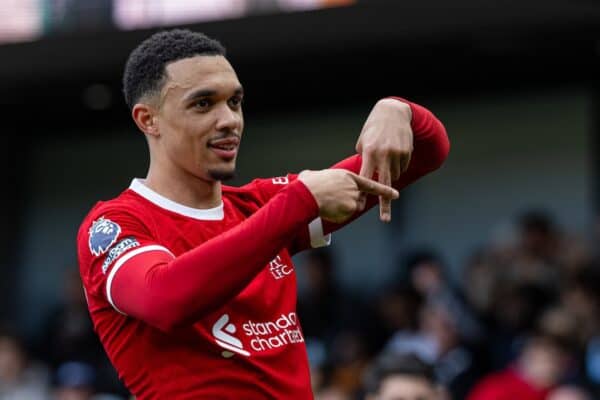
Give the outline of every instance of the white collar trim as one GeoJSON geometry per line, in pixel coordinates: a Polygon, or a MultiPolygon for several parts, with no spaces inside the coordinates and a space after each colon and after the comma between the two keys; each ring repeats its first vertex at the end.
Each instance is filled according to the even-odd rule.
{"type": "Polygon", "coordinates": [[[224,212],[223,203],[216,207],[207,209],[197,209],[186,206],[173,201],[159,194],[146,186],[144,179],[134,178],[128,188],[135,192],[149,201],[162,208],[194,219],[203,220],[223,220],[224,216],[224,212]]]}

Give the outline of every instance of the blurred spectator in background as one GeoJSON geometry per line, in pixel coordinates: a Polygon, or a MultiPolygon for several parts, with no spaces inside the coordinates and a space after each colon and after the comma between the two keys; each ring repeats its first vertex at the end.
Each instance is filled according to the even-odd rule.
{"type": "Polygon", "coordinates": [[[55,374],[53,396],[54,400],[91,400],[94,393],[96,374],[93,366],[82,362],[66,362],[58,367],[55,374]]]}
{"type": "Polygon", "coordinates": [[[436,383],[433,368],[415,355],[407,354],[400,355],[391,353],[382,353],[375,361],[365,378],[366,400],[440,400],[448,398],[443,388],[436,383]]]}
{"type": "Polygon", "coordinates": [[[478,318],[485,326],[489,326],[493,319],[493,309],[495,297],[497,293],[500,272],[491,257],[487,248],[478,248],[470,257],[462,273],[463,280],[462,285],[466,300],[478,318]]]}
{"type": "Polygon", "coordinates": [[[125,400],[127,397],[109,393],[105,393],[98,391],[98,376],[96,367],[85,362],[77,361],[69,361],[59,365],[54,374],[53,383],[52,400],[125,400]]]}
{"type": "Polygon", "coordinates": [[[335,277],[335,261],[329,249],[314,249],[307,253],[303,269],[306,276],[306,285],[299,295],[297,309],[302,322],[304,336],[310,338],[319,338],[329,345],[334,339],[336,334],[342,329],[359,325],[356,316],[358,304],[349,293],[345,293],[338,287],[338,283],[335,277]]]}
{"type": "Polygon", "coordinates": [[[561,386],[552,391],[546,400],[592,400],[588,393],[582,389],[576,386],[561,386]]]}
{"type": "Polygon", "coordinates": [[[367,350],[364,337],[360,332],[353,330],[344,330],[338,334],[332,344],[330,359],[331,365],[329,376],[329,385],[324,388],[330,390],[334,388],[349,398],[353,398],[361,389],[361,385],[362,377],[370,360],[370,356],[367,350]]]}
{"type": "Polygon", "coordinates": [[[462,295],[450,280],[445,265],[438,254],[432,250],[426,249],[413,252],[406,257],[403,269],[407,272],[410,285],[424,298],[427,303],[432,303],[443,304],[456,321],[456,326],[460,334],[465,340],[474,341],[478,340],[482,335],[482,329],[473,312],[464,300],[462,295]]]}
{"type": "Polygon", "coordinates": [[[43,400],[47,399],[49,386],[48,372],[45,367],[29,358],[26,349],[19,336],[8,328],[4,327],[0,327],[0,399],[5,400],[43,400]]]}
{"type": "Polygon", "coordinates": [[[67,361],[77,360],[93,364],[104,357],[101,345],[94,332],[93,327],[88,311],[84,292],[77,268],[67,268],[65,275],[62,293],[62,301],[54,307],[46,317],[44,326],[40,334],[40,356],[54,368],[67,361]]]}
{"type": "Polygon", "coordinates": [[[485,364],[480,361],[474,351],[481,341],[483,329],[472,311],[457,289],[453,287],[440,257],[433,250],[419,250],[411,252],[405,259],[402,270],[409,288],[391,293],[395,295],[403,294],[407,298],[419,299],[418,301],[398,303],[407,306],[393,308],[389,299],[395,298],[389,295],[383,300],[387,303],[380,308],[387,311],[386,321],[400,321],[396,324],[397,328],[387,343],[386,350],[395,354],[415,354],[425,361],[431,363],[438,381],[448,388],[455,398],[464,398],[471,386],[480,375],[485,364]]]}
{"type": "Polygon", "coordinates": [[[564,287],[561,294],[561,300],[565,310],[577,320],[577,337],[583,348],[581,358],[585,375],[596,397],[600,397],[600,322],[598,317],[600,313],[600,266],[596,263],[588,263],[578,271],[564,287]]]}
{"type": "Polygon", "coordinates": [[[368,359],[368,348],[362,330],[363,317],[368,314],[350,293],[343,292],[338,286],[335,277],[335,263],[329,248],[311,250],[307,255],[303,267],[306,277],[306,286],[298,295],[298,313],[303,322],[303,331],[307,345],[307,350],[311,366],[311,377],[313,388],[318,398],[334,398],[350,396],[360,388],[360,379],[368,359]]]}
{"type": "Polygon", "coordinates": [[[519,241],[514,257],[509,264],[510,268],[507,272],[512,280],[522,283],[529,283],[547,288],[551,290],[556,289],[560,280],[558,261],[561,248],[561,234],[549,214],[544,211],[536,210],[530,210],[522,214],[518,219],[519,241]]]}
{"type": "Polygon", "coordinates": [[[46,318],[38,343],[40,357],[56,370],[60,365],[72,365],[64,363],[77,361],[94,366],[95,372],[94,388],[100,391],[119,393],[124,395],[128,393],[120,382],[114,369],[110,363],[94,330],[87,307],[84,291],[77,268],[67,268],[65,276],[62,301],[56,305],[46,318]]]}
{"type": "Polygon", "coordinates": [[[535,324],[542,312],[556,302],[555,294],[536,284],[514,282],[509,285],[500,286],[493,300],[493,313],[489,328],[490,334],[488,339],[489,343],[491,368],[502,369],[517,356],[526,334],[535,328],[535,324]]]}
{"type": "Polygon", "coordinates": [[[470,345],[463,340],[457,327],[457,322],[455,316],[451,314],[444,303],[433,302],[424,305],[418,310],[420,318],[417,330],[412,332],[400,331],[393,335],[387,345],[385,351],[399,356],[407,354],[414,354],[426,362],[431,364],[437,380],[451,391],[454,398],[464,398],[474,383],[480,376],[485,365],[470,345]]]}
{"type": "Polygon", "coordinates": [[[464,399],[469,391],[478,379],[484,374],[487,367],[486,359],[476,346],[469,343],[462,338],[457,325],[457,319],[443,303],[432,303],[425,306],[421,313],[421,329],[422,335],[432,341],[435,349],[435,357],[432,361],[437,381],[446,387],[454,399],[464,399]]]}
{"type": "Polygon", "coordinates": [[[545,400],[551,391],[558,386],[567,375],[572,364],[572,346],[565,338],[540,331],[534,333],[526,341],[520,354],[513,364],[502,371],[491,374],[482,380],[473,390],[468,397],[468,400],[545,400]]]}
{"type": "Polygon", "coordinates": [[[418,330],[419,326],[419,315],[424,301],[421,295],[413,288],[401,284],[383,290],[381,295],[376,300],[373,306],[373,310],[369,310],[365,318],[369,320],[365,325],[364,329],[368,336],[369,346],[372,354],[378,353],[386,344],[392,336],[396,336],[409,338],[413,337],[418,330]]]}

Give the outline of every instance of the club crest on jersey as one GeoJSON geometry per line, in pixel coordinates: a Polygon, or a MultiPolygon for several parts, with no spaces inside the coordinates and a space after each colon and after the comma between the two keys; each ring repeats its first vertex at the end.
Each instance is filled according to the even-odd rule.
{"type": "Polygon", "coordinates": [[[89,231],[89,249],[94,256],[98,256],[104,254],[115,242],[121,231],[120,225],[102,217],[95,221],[94,221],[89,231]]]}

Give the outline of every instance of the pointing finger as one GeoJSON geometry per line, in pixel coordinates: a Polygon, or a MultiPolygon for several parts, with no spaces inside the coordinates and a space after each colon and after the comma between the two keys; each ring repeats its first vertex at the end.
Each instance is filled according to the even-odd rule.
{"type": "Polygon", "coordinates": [[[391,199],[396,199],[400,196],[397,190],[389,186],[387,186],[373,180],[351,173],[350,173],[357,185],[358,189],[362,192],[374,195],[381,196],[391,199]]]}

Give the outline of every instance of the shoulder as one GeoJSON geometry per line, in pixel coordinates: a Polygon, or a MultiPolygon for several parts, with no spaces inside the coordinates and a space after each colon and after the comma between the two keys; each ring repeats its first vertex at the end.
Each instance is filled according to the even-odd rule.
{"type": "Polygon", "coordinates": [[[87,228],[96,221],[104,218],[108,215],[113,218],[122,219],[143,219],[144,209],[145,209],[128,190],[122,193],[117,197],[110,200],[97,202],[84,218],[79,229],[79,236],[87,228]]]}
{"type": "Polygon", "coordinates": [[[145,208],[137,202],[134,196],[125,191],[118,197],[108,201],[98,202],[90,211],[83,220],[79,228],[77,236],[77,248],[80,255],[88,253],[97,256],[104,253],[117,239],[121,235],[125,233],[139,233],[144,235],[148,235],[148,229],[143,220],[147,220],[145,208]]]}
{"type": "Polygon", "coordinates": [[[149,243],[154,243],[155,235],[147,224],[149,217],[148,211],[140,201],[136,201],[135,197],[126,192],[112,200],[97,203],[87,215],[80,226],[78,232],[76,245],[80,273],[87,293],[101,294],[108,267],[119,257],[132,249],[141,247],[149,243]]]}

